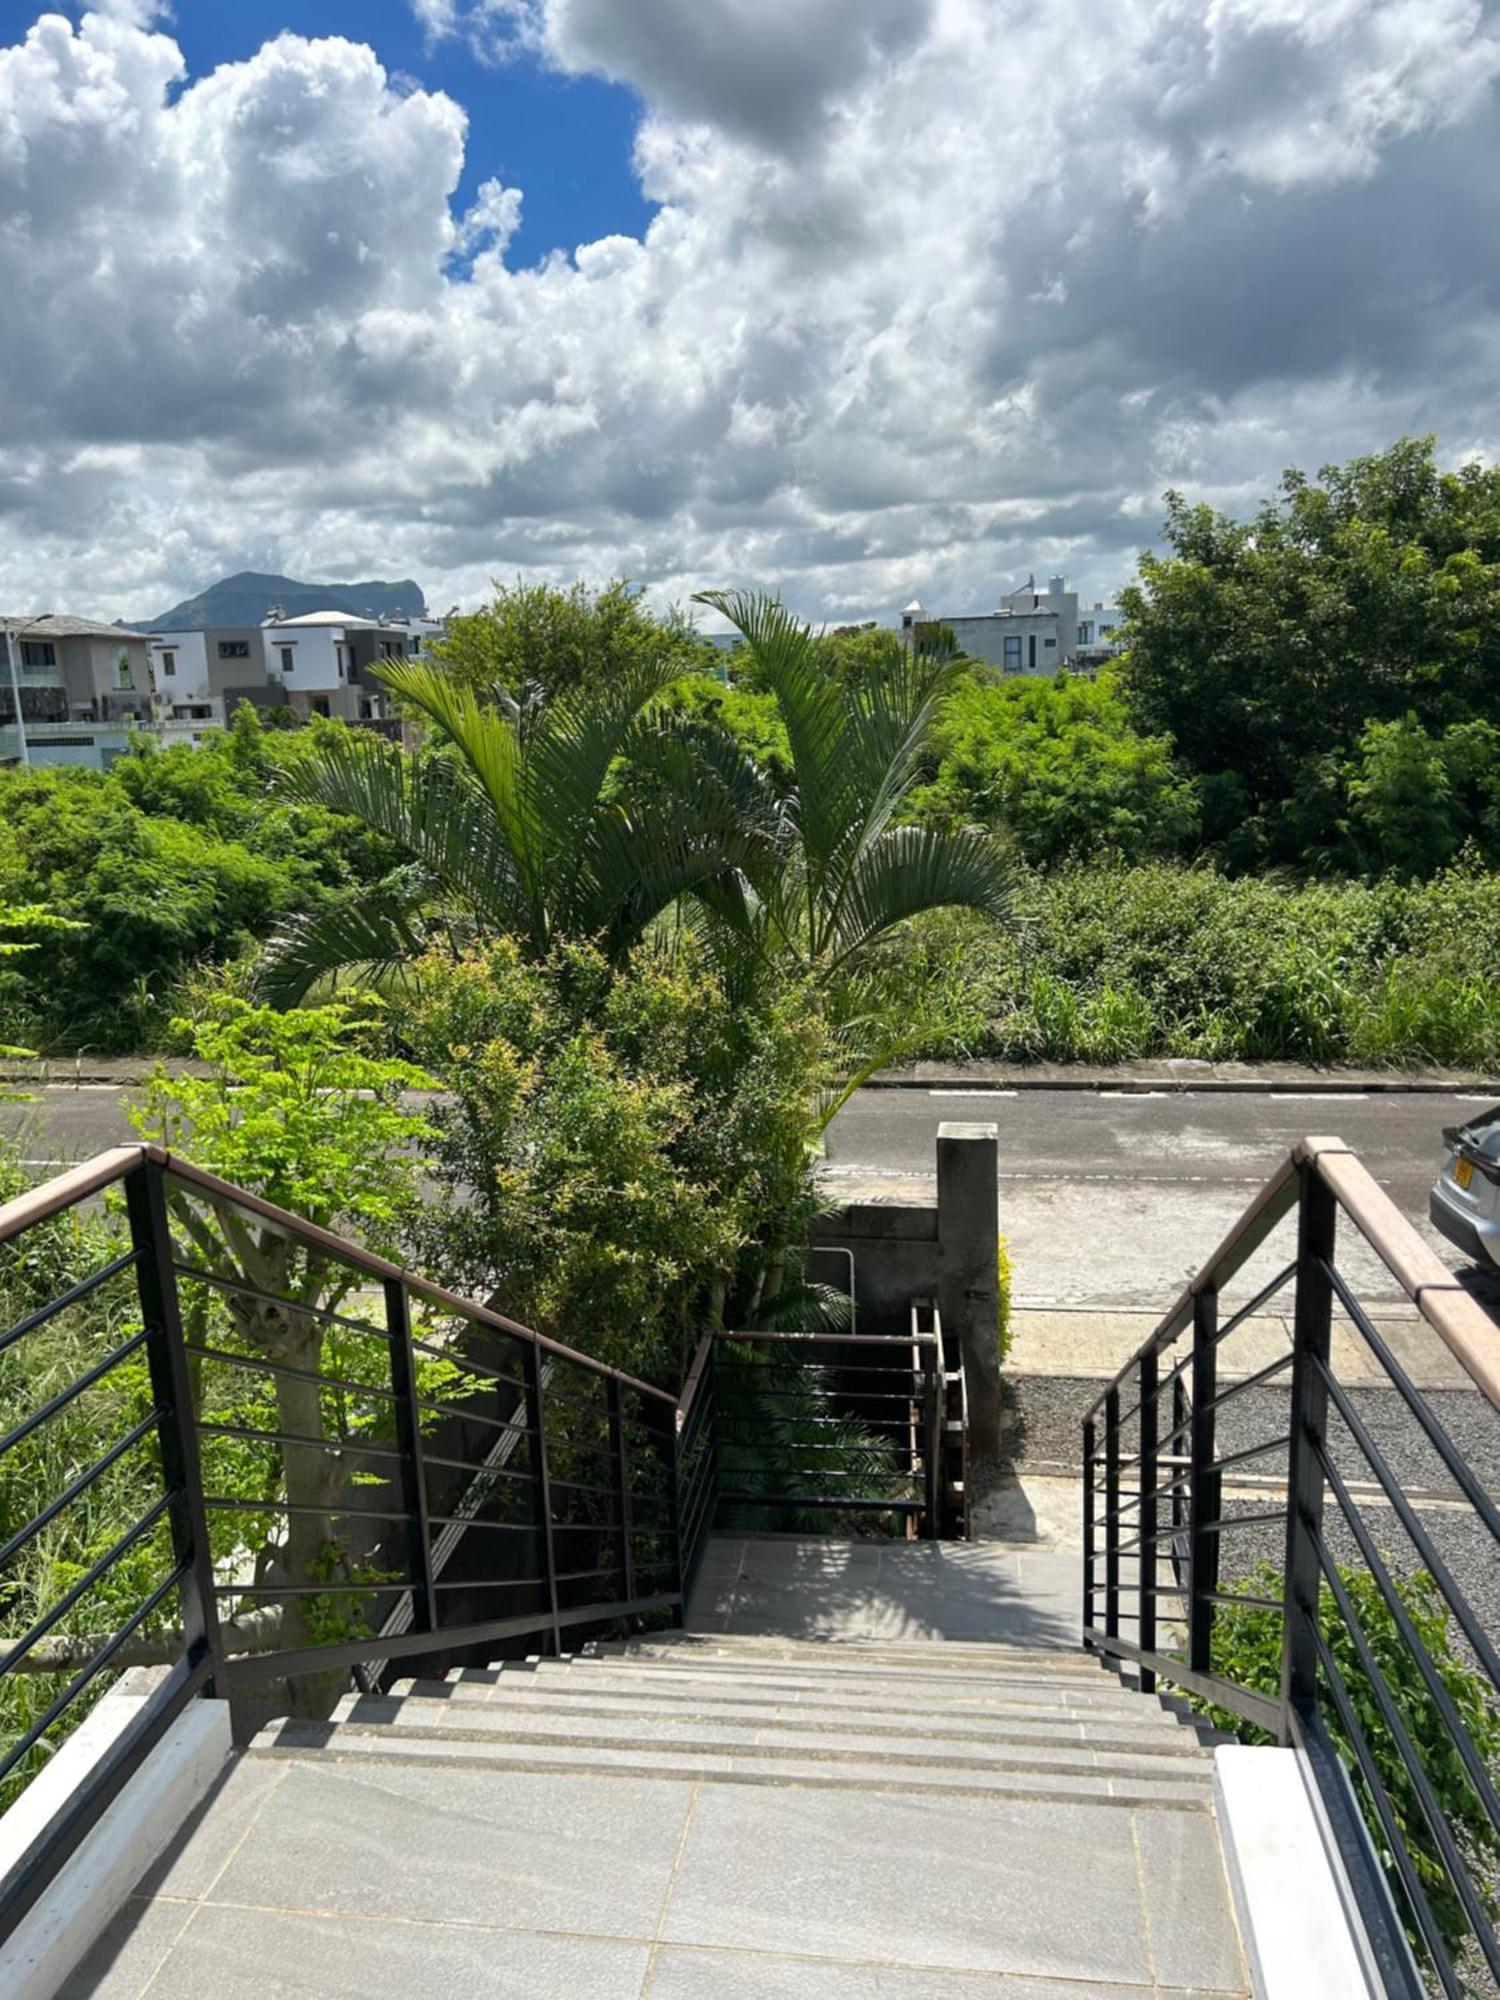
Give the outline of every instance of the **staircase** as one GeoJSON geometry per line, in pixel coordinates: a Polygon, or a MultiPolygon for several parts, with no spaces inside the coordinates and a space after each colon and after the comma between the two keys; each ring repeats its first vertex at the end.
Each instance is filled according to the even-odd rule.
{"type": "Polygon", "coordinates": [[[996,2000],[1223,2000],[1249,1991],[1211,1806],[1211,1749],[1178,1711],[1123,1684],[1077,1650],[937,1640],[885,1643],[675,1632],[394,1684],[385,1695],[349,1695],[325,1724],[285,1720],[265,1729],[67,1989],[78,2000],[175,2000],[178,1995],[432,1993],[651,1996],[651,2000],[758,2000],[761,1995],[996,2000]]]}

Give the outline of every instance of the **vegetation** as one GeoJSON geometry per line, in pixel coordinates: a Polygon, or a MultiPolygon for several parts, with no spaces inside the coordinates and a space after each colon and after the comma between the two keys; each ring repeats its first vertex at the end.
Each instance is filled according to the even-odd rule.
{"type": "MultiPolygon", "coordinates": [[[[1500,1839],[1463,1769],[1400,1630],[1373,1576],[1340,1566],[1340,1581],[1407,1735],[1490,1914],[1500,1915],[1494,1885],[1500,1873],[1500,1839]]],[[[1473,1933],[1347,1623],[1326,1583],[1320,1597],[1320,1624],[1429,1903],[1450,1951],[1458,1954],[1473,1933]]],[[[1395,1583],[1400,1600],[1480,1758],[1492,1772],[1500,1767],[1500,1712],[1487,1679],[1468,1660],[1433,1577],[1419,1571],[1395,1583]]],[[[1279,1610],[1221,1605],[1214,1620],[1214,1674],[1249,1690],[1280,1697],[1284,1624],[1279,1610]]],[[[1358,1790],[1364,1791],[1348,1730],[1331,1702],[1323,1709],[1331,1734],[1358,1790]]],[[[1232,1588],[1245,1594],[1280,1599],[1280,1572],[1266,1565],[1232,1588]]],[[[1216,1724],[1253,1743],[1270,1740],[1226,1710],[1198,1702],[1216,1724]]],[[[1387,1849],[1382,1855],[1415,1948],[1426,1956],[1387,1849]]],[[[1379,1841],[1379,1827],[1367,1807],[1372,1834],[1379,1841]]]]}
{"type": "Polygon", "coordinates": [[[500,690],[515,696],[531,688],[550,701],[586,690],[602,691],[663,667],[671,678],[708,667],[715,652],[682,617],[654,618],[644,606],[638,592],[621,579],[593,592],[580,583],[567,590],[517,579],[513,586],[498,586],[490,604],[477,612],[450,620],[445,639],[428,650],[446,679],[476,693],[489,696],[500,690]]]}

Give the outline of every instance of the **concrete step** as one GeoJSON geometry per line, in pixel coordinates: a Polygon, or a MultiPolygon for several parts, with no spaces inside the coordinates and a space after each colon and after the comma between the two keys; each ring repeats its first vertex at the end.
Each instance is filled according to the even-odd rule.
{"type": "Polygon", "coordinates": [[[520,1710],[515,1704],[464,1705],[414,1698],[352,1696],[340,1703],[332,1719],[336,1724],[471,1739],[597,1747],[631,1746],[805,1759],[877,1759],[918,1769],[1097,1769],[1127,1775],[1179,1777],[1212,1757],[1189,1732],[1143,1732],[1134,1740],[1117,1740],[1097,1731],[1059,1736],[1042,1727],[1015,1736],[944,1737],[913,1724],[832,1731],[819,1724],[761,1724],[682,1713],[642,1717],[587,1713],[561,1716],[520,1710]]]}
{"type": "Polygon", "coordinates": [[[1046,1709],[987,1712],[913,1711],[906,1707],[824,1703],[808,1705],[726,1699],[663,1702],[627,1693],[598,1694],[586,1689],[557,1690],[545,1685],[529,1686],[518,1680],[493,1697],[481,1697],[438,1681],[397,1683],[385,1700],[420,1700],[461,1716],[498,1711],[583,1727],[589,1718],[608,1718],[644,1724],[689,1713],[705,1721],[759,1730],[778,1728],[839,1738],[879,1731],[950,1743],[1021,1742],[1090,1743],[1096,1747],[1151,1748],[1167,1754],[1199,1744],[1193,1730],[1149,1700],[1087,1716],[1076,1710],[1046,1709]]]}
{"type": "Polygon", "coordinates": [[[1164,1777],[1097,1770],[914,1771],[882,1761],[800,1759],[648,1747],[579,1747],[446,1738],[429,1731],[283,1721],[261,1732],[251,1747],[250,1756],[416,1764],[495,1771],[564,1772],[588,1776],[651,1777],[681,1781],[806,1787],[887,1794],[1048,1800],[1101,1808],[1159,1808],[1171,1811],[1210,1812],[1212,1795],[1209,1773],[1164,1777]]]}
{"type": "Polygon", "coordinates": [[[1014,1699],[1023,1694],[1047,1704],[1056,1698],[1090,1700],[1102,1692],[1111,1697],[1121,1694],[1120,1686],[1100,1673],[1094,1678],[973,1674],[935,1673],[891,1667],[788,1664],[784,1666],[723,1660],[697,1660],[681,1665],[669,1660],[608,1660],[577,1657],[569,1661],[541,1659],[532,1664],[539,1675],[578,1680],[617,1680],[623,1675],[638,1675],[660,1685],[753,1687],[809,1691],[837,1687],[851,1693],[896,1693],[913,1701],[950,1698],[956,1700],[1014,1699]]]}
{"type": "Polygon", "coordinates": [[[820,1662],[909,1665],[934,1669],[1002,1671],[1012,1667],[1029,1674],[1044,1667],[1049,1672],[1099,1673],[1095,1657],[1078,1649],[967,1641],[931,1640],[800,1640],[780,1635],[747,1635],[682,1632],[591,1643],[581,1649],[581,1657],[712,1657],[820,1662]]]}

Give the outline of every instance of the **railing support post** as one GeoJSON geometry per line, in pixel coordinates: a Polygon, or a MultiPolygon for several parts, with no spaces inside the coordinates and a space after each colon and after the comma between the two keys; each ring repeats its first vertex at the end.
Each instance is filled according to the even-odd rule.
{"type": "MultiPolygon", "coordinates": [[[[607,1391],[611,1457],[615,1472],[623,1597],[629,1602],[635,1595],[633,1567],[631,1489],[628,1440],[625,1428],[621,1384],[616,1376],[607,1378],[607,1391]]],[[[675,1508],[677,1483],[675,1433],[674,1424],[673,1481],[675,1508]]]]}
{"type": "Polygon", "coordinates": [[[1284,1633],[1281,1693],[1283,1735],[1289,1739],[1292,1713],[1313,1714],[1317,1705],[1317,1645],[1321,1572],[1318,1549],[1321,1542],[1324,1483],[1318,1454],[1326,1435],[1327,1389],[1319,1364],[1326,1369],[1330,1354],[1332,1287],[1328,1272],[1334,1256],[1337,1202],[1312,1161],[1299,1167],[1300,1179],[1288,1485],[1288,1524],[1283,1603],[1284,1633]]]}
{"type": "Polygon", "coordinates": [[[1221,1475],[1213,1470],[1216,1447],[1216,1425],[1218,1297],[1215,1291],[1206,1290],[1194,1296],[1193,1343],[1191,1375],[1188,1581],[1189,1585],[1188,1646],[1189,1666],[1198,1673],[1211,1672],[1214,1604],[1210,1593],[1217,1589],[1221,1475]]]}
{"type": "Polygon", "coordinates": [[[939,1539],[942,1531],[942,1426],[941,1359],[935,1341],[925,1340],[920,1347],[923,1382],[924,1491],[925,1499],[922,1534],[924,1539],[939,1539]]]}
{"type": "Polygon", "coordinates": [[[1105,1401],[1105,1631],[1109,1639],[1119,1635],[1119,1548],[1120,1532],[1119,1507],[1119,1390],[1111,1386],[1105,1401]]]}
{"type": "Polygon", "coordinates": [[[404,1281],[390,1278],[383,1282],[398,1449],[400,1453],[400,1472],[408,1529],[408,1559],[415,1629],[436,1632],[439,1627],[426,1482],[413,1348],[411,1344],[409,1301],[404,1281]]]}
{"type": "Polygon", "coordinates": [[[213,1694],[224,1664],[199,1450],[192,1380],[184,1344],[163,1169],[157,1161],[145,1159],[125,1177],[127,1215],[133,1246],[141,1251],[136,1273],[153,1401],[159,1414],[158,1435],[164,1481],[173,1497],[168,1511],[176,1563],[187,1566],[180,1593],[186,1656],[194,1665],[207,1651],[211,1675],[204,1692],[213,1694]]]}
{"type": "Polygon", "coordinates": [[[1087,1635],[1094,1625],[1095,1571],[1095,1468],[1096,1436],[1094,1420],[1091,1415],[1085,1418],[1083,1428],[1083,1581],[1082,1624],[1085,1648],[1092,1651],[1092,1643],[1087,1635]]]}
{"type": "Polygon", "coordinates": [[[534,1342],[524,1343],[524,1371],[530,1430],[535,1452],[534,1485],[538,1511],[537,1524],[540,1536],[554,1656],[562,1651],[558,1613],[558,1600],[548,1453],[544,1419],[545,1407],[540,1350],[534,1342]]]}
{"type": "MultiPolygon", "coordinates": [[[[1139,1366],[1140,1498],[1138,1512],[1137,1587],[1138,1641],[1143,1653],[1156,1651],[1156,1599],[1159,1359],[1154,1347],[1141,1355],[1139,1366]]],[[[1142,1663],[1139,1685],[1143,1694],[1155,1693],[1156,1672],[1142,1663]]]]}

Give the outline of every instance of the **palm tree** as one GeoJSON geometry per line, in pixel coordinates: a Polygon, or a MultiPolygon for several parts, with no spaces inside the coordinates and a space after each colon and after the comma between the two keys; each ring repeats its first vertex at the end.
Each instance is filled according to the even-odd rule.
{"type": "Polygon", "coordinates": [[[733,871],[763,839],[764,804],[755,767],[720,731],[651,711],[678,668],[646,664],[620,675],[612,685],[545,702],[532,690],[517,699],[497,688],[486,701],[425,663],[391,661],[374,670],[397,698],[435,727],[436,747],[418,759],[358,731],[332,738],[288,778],[293,795],[363,820],[410,858],[377,888],[298,916],[272,939],[261,976],[262,989],[281,1004],[294,1004],[315,986],[350,981],[389,983],[434,942],[458,946],[473,936],[513,934],[539,957],[561,936],[599,937],[612,957],[621,957],[658,915],[705,881],[733,871]]]}
{"type": "Polygon", "coordinates": [[[920,761],[940,702],[962,667],[907,650],[851,687],[841,684],[818,660],[811,630],[764,593],[714,592],[696,597],[727,618],[743,636],[762,688],[773,695],[788,737],[794,781],[784,802],[764,803],[742,867],[732,879],[713,877],[695,890],[707,933],[740,987],[760,969],[789,963],[824,992],[834,1016],[850,1030],[850,1056],[863,1047],[862,1071],[892,1057],[902,1045],[901,1027],[883,1014],[879,976],[872,968],[876,945],[905,921],[930,909],[958,905],[1003,918],[1009,913],[1008,875],[989,835],[975,828],[939,829],[898,823],[901,808],[921,774],[920,761]]]}

